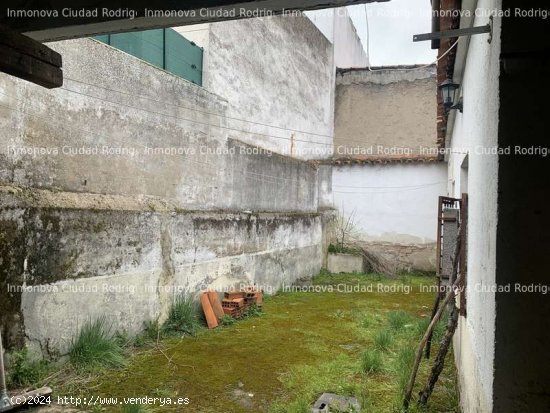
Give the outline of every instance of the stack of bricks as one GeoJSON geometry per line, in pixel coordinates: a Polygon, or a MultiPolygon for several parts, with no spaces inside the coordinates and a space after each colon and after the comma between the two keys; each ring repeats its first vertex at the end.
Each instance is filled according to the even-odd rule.
{"type": "Polygon", "coordinates": [[[225,292],[222,302],[222,307],[225,314],[235,318],[240,318],[250,306],[255,305],[259,308],[262,308],[263,297],[263,293],[257,290],[253,287],[248,287],[239,292],[225,292]]]}

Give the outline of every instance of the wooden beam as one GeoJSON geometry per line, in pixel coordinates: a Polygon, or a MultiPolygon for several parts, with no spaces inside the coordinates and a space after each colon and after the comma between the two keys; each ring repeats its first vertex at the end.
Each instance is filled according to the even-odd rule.
{"type": "Polygon", "coordinates": [[[58,0],[54,1],[36,0],[2,0],[0,11],[0,23],[39,41],[52,41],[93,36],[102,34],[144,30],[254,17],[253,13],[271,13],[275,15],[290,11],[311,10],[375,2],[384,2],[390,0],[302,0],[298,2],[294,0],[188,0],[184,1],[168,0],[112,0],[108,1],[88,0],[58,0]]]}
{"type": "Polygon", "coordinates": [[[61,55],[39,42],[17,33],[5,27],[0,26],[0,71],[23,79],[47,88],[54,88],[62,86],[63,82],[63,74],[61,69],[62,63],[62,59],[61,55]]]}

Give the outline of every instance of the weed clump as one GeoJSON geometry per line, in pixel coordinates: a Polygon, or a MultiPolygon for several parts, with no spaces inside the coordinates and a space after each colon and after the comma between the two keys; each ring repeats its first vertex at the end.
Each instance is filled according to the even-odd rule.
{"type": "Polygon", "coordinates": [[[366,374],[373,374],[382,371],[382,367],[383,365],[381,353],[377,350],[367,350],[361,354],[361,370],[366,374]]]}
{"type": "Polygon", "coordinates": [[[181,295],[175,299],[170,309],[168,317],[162,327],[163,332],[169,335],[172,334],[180,334],[182,333],[194,336],[201,327],[197,312],[197,308],[193,300],[188,296],[181,295]]]}
{"type": "Polygon", "coordinates": [[[393,311],[387,314],[389,315],[387,316],[389,325],[392,329],[398,331],[402,329],[411,319],[410,315],[407,313],[403,311],[393,311]]]}
{"type": "Polygon", "coordinates": [[[220,324],[223,326],[229,326],[235,323],[236,321],[234,318],[229,315],[225,314],[220,321],[220,324]]]}
{"type": "Polygon", "coordinates": [[[247,307],[242,316],[243,319],[247,318],[258,317],[262,315],[262,311],[260,307],[259,307],[255,304],[253,304],[248,307],[247,307]]]}
{"type": "Polygon", "coordinates": [[[110,328],[107,326],[106,317],[101,317],[93,321],[89,321],[83,325],[80,331],[71,341],[69,352],[69,358],[74,367],[83,370],[91,370],[103,367],[108,367],[117,368],[126,365],[126,360],[124,350],[119,341],[116,337],[110,334],[110,328]]]}
{"type": "Polygon", "coordinates": [[[392,332],[387,329],[385,329],[380,331],[375,335],[374,340],[375,347],[382,351],[388,351],[391,346],[393,342],[393,337],[392,332]]]}
{"type": "Polygon", "coordinates": [[[8,387],[29,387],[35,385],[47,375],[51,368],[51,366],[49,362],[45,360],[34,361],[29,359],[27,348],[23,348],[22,350],[11,352],[9,356],[10,362],[9,374],[7,378],[7,383],[8,387]]]}

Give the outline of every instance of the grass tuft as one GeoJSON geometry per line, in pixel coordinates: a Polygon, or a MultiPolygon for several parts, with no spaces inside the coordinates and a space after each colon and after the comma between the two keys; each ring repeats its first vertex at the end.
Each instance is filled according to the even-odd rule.
{"type": "Polygon", "coordinates": [[[377,350],[367,350],[362,353],[361,358],[361,369],[363,373],[370,374],[374,374],[382,371],[383,363],[381,353],[377,350]]]}
{"type": "Polygon", "coordinates": [[[389,350],[389,349],[393,343],[394,338],[392,333],[391,331],[387,329],[383,329],[375,334],[374,339],[374,343],[377,349],[382,350],[380,351],[385,351],[389,350]]]}
{"type": "Polygon", "coordinates": [[[126,362],[124,351],[117,338],[110,334],[105,317],[101,317],[94,321],[90,321],[83,325],[77,336],[72,339],[69,350],[69,358],[74,367],[81,370],[91,370],[103,367],[109,367],[116,368],[124,366],[126,362]]]}
{"type": "Polygon", "coordinates": [[[403,395],[409,379],[411,371],[415,356],[415,350],[412,346],[407,346],[400,349],[397,355],[395,362],[395,371],[397,378],[398,396],[400,399],[403,395]]]}
{"type": "Polygon", "coordinates": [[[197,308],[194,302],[190,297],[182,295],[177,297],[174,301],[169,312],[168,318],[163,326],[163,331],[168,334],[183,333],[193,336],[196,334],[201,327],[197,312],[197,308]]]}
{"type": "Polygon", "coordinates": [[[403,311],[393,311],[388,313],[387,317],[389,325],[392,329],[397,331],[402,330],[407,323],[411,320],[411,316],[407,313],[403,311]]]}

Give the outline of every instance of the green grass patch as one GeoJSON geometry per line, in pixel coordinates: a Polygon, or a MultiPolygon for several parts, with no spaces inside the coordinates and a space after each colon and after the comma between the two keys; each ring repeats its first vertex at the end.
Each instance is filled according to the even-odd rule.
{"type": "Polygon", "coordinates": [[[395,360],[395,374],[397,378],[397,397],[401,401],[404,394],[404,391],[408,383],[415,355],[415,348],[410,345],[406,345],[398,351],[397,356],[395,360]]]}
{"type": "Polygon", "coordinates": [[[394,337],[391,331],[387,329],[384,329],[377,332],[374,337],[374,343],[377,349],[381,350],[382,351],[388,351],[392,345],[394,340],[394,337]]]}
{"type": "MultiPolygon", "coordinates": [[[[227,411],[238,413],[253,412],[286,413],[309,412],[311,406],[323,391],[357,397],[363,404],[363,412],[390,413],[399,412],[403,384],[410,371],[410,353],[419,344],[418,332],[428,316],[434,299],[432,294],[420,290],[419,286],[433,283],[434,279],[409,275],[403,279],[389,278],[376,274],[323,274],[312,281],[317,286],[357,285],[374,287],[371,291],[353,290],[342,292],[321,289],[315,292],[288,292],[265,298],[261,317],[249,317],[213,330],[201,329],[192,338],[189,333],[168,335],[160,338],[158,345],[137,349],[127,366],[121,369],[103,370],[89,379],[81,378],[60,383],[47,383],[62,395],[85,396],[91,387],[99,397],[130,397],[143,394],[155,395],[161,383],[162,393],[191,398],[193,411],[212,413],[227,411]],[[410,293],[384,293],[377,290],[379,284],[412,287],[410,293]],[[246,398],[247,406],[235,394],[235,390],[255,396],[246,398]],[[384,336],[391,333],[390,345],[384,336]]],[[[453,355],[449,354],[445,367],[427,408],[423,413],[458,412],[453,355]]],[[[426,382],[432,361],[422,360],[414,396],[426,382]]],[[[151,406],[152,411],[178,412],[178,408],[151,406]]],[[[150,339],[157,336],[158,325],[151,328],[150,339]]],[[[434,339],[432,355],[436,352],[439,344],[434,339]]],[[[413,399],[411,412],[415,411],[416,403],[413,399]]]]}
{"type": "Polygon", "coordinates": [[[411,322],[411,316],[407,313],[403,311],[393,311],[388,313],[387,318],[388,324],[392,330],[398,331],[402,330],[407,324],[411,322]]]}
{"type": "Polygon", "coordinates": [[[104,367],[111,367],[118,368],[126,365],[126,358],[123,348],[115,336],[110,334],[110,330],[105,317],[100,317],[94,321],[90,321],[84,324],[77,335],[72,339],[69,350],[69,359],[73,366],[79,370],[93,370],[104,367]]]}
{"type": "Polygon", "coordinates": [[[380,352],[376,350],[365,350],[361,355],[361,371],[366,374],[373,374],[381,372],[383,369],[383,363],[382,356],[380,352]]]}

